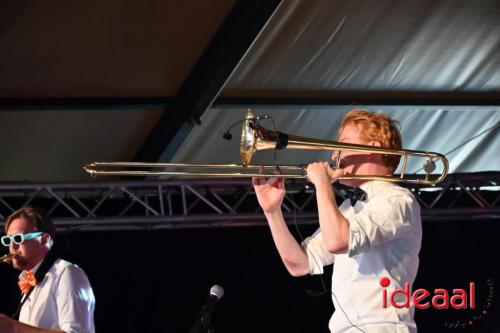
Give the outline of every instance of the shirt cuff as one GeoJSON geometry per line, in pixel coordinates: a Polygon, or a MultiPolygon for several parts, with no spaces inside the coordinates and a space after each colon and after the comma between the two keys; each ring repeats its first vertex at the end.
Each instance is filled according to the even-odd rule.
{"type": "Polygon", "coordinates": [[[70,322],[68,322],[60,324],[60,330],[66,333],[76,333],[83,332],[83,330],[81,326],[79,324],[70,322]]]}

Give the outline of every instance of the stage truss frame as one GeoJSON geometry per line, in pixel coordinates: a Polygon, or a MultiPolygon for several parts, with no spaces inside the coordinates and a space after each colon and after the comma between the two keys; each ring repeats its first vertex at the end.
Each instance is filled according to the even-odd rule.
{"type": "MultiPolygon", "coordinates": [[[[257,202],[250,179],[202,178],[204,179],[188,179],[120,180],[110,181],[92,180],[88,182],[74,183],[65,182],[55,183],[0,183],[0,222],[2,226],[5,218],[16,209],[25,205],[33,205],[45,208],[61,230],[69,231],[100,230],[159,229],[222,227],[265,226],[266,222],[257,202]]],[[[449,175],[445,181],[437,186],[401,185],[410,189],[421,205],[422,218],[424,222],[478,221],[483,220],[500,222],[500,172],[449,175]]],[[[303,180],[286,180],[287,194],[283,204],[283,211],[288,222],[300,224],[317,224],[317,217],[314,186],[303,180]]],[[[336,200],[344,200],[342,193],[335,188],[336,200]]]]}

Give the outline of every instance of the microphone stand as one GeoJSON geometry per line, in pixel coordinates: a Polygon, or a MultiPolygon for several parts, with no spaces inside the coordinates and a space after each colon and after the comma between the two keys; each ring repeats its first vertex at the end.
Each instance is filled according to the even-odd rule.
{"type": "Polygon", "coordinates": [[[205,316],[206,312],[205,314],[204,308],[200,313],[199,317],[194,324],[189,333],[214,333],[214,329],[211,320],[211,315],[205,316]]]}
{"type": "Polygon", "coordinates": [[[210,290],[209,296],[202,308],[197,319],[189,332],[190,333],[215,333],[212,325],[212,314],[216,305],[220,298],[222,298],[224,294],[224,291],[222,287],[214,284],[210,290]]]}

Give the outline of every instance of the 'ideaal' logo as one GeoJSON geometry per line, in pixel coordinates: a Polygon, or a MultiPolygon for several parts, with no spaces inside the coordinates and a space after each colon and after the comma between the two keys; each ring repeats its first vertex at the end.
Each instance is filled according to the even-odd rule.
{"type": "MultiPolygon", "coordinates": [[[[425,289],[418,289],[411,293],[409,283],[406,283],[404,289],[396,288],[388,295],[388,290],[383,289],[383,295],[382,304],[385,309],[388,305],[388,297],[392,306],[396,308],[410,307],[410,299],[415,308],[422,309],[428,309],[431,305],[436,309],[449,309],[450,305],[454,309],[473,309],[473,314],[466,320],[458,320],[450,322],[446,322],[444,326],[449,329],[463,329],[474,325],[486,319],[493,301],[495,293],[495,283],[493,278],[487,278],[483,287],[487,287],[488,295],[483,304],[480,308],[476,310],[476,285],[473,281],[469,283],[468,294],[465,289],[453,289],[451,299],[449,291],[442,289],[435,289],[433,294],[429,291],[425,289]],[[395,298],[399,296],[405,297],[403,301],[398,303],[395,298]]],[[[379,282],[383,288],[387,288],[391,282],[389,278],[383,277],[379,282]]]]}
{"type": "Polygon", "coordinates": [[[383,308],[387,308],[388,304],[388,299],[393,307],[398,308],[410,308],[410,299],[415,308],[420,309],[428,309],[431,305],[436,309],[448,309],[450,306],[455,309],[475,309],[475,283],[470,281],[468,291],[464,289],[453,289],[451,298],[449,293],[447,290],[439,288],[435,289],[433,293],[425,289],[421,288],[416,290],[412,293],[410,291],[410,283],[406,281],[404,289],[396,288],[388,295],[387,288],[390,284],[390,278],[384,277],[379,280],[380,285],[384,288],[382,294],[383,298],[382,303],[383,308]],[[403,302],[396,302],[396,297],[400,298],[399,295],[403,296],[403,302]],[[431,296],[430,300],[427,299],[431,296]]]}

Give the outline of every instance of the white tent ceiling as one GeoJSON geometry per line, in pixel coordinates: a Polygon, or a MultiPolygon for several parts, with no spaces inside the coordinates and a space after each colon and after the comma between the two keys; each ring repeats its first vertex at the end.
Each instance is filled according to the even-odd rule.
{"type": "MultiPolygon", "coordinates": [[[[439,152],[446,155],[449,161],[451,173],[458,173],[488,171],[498,171],[500,167],[500,136],[498,127],[500,123],[500,107],[466,107],[372,106],[362,106],[369,110],[386,114],[399,121],[403,139],[404,148],[408,149],[439,152]]],[[[195,128],[177,152],[174,161],[179,162],[189,161],[195,163],[239,163],[239,141],[240,125],[232,130],[233,140],[227,141],[222,138],[222,133],[234,123],[245,118],[245,109],[214,109],[209,110],[202,119],[202,125],[195,128]]],[[[300,136],[328,140],[336,140],[339,125],[344,115],[353,106],[336,106],[338,107],[278,108],[261,108],[253,110],[258,115],[271,115],[274,119],[278,131],[300,136]]],[[[329,161],[332,153],[317,151],[298,151],[288,150],[278,152],[275,160],[274,151],[257,152],[252,162],[256,164],[271,164],[276,162],[286,164],[302,164],[318,160],[329,161]]],[[[422,173],[421,168],[424,160],[420,159],[409,160],[407,173],[422,173]]],[[[265,127],[272,130],[274,125],[268,119],[259,122],[265,127]]]]}
{"type": "MultiPolygon", "coordinates": [[[[245,107],[252,106],[258,114],[270,114],[275,118],[278,129],[292,134],[334,140],[340,118],[354,106],[390,114],[401,123],[405,147],[446,153],[480,133],[485,132],[450,155],[451,172],[499,171],[500,167],[498,152],[500,143],[500,2],[495,0],[384,1],[348,0],[286,1],[281,3],[237,65],[221,91],[214,91],[215,104],[202,115],[202,125],[181,127],[188,136],[166,141],[163,157],[185,162],[235,162],[239,158],[237,139],[229,144],[219,136],[232,123],[243,118],[245,107]]],[[[89,180],[81,170],[82,165],[93,160],[131,160],[145,143],[148,135],[161,120],[160,114],[171,111],[161,103],[127,103],[123,98],[174,98],[192,72],[233,7],[234,1],[144,1],[127,4],[120,1],[94,2],[60,1],[49,2],[29,1],[6,1],[2,3],[0,31],[0,103],[5,103],[0,112],[1,157],[0,181],[31,180],[89,180]],[[78,98],[78,108],[61,102],[67,98],[78,98]],[[104,98],[104,107],[92,105],[92,98],[104,98]],[[26,110],[23,102],[41,97],[26,110]],[[105,101],[122,97],[119,103],[105,101]]],[[[328,158],[325,154],[279,153],[279,160],[287,163],[328,158]]],[[[262,153],[255,161],[273,159],[273,154],[262,153]]],[[[220,52],[229,51],[236,46],[229,43],[219,48],[220,52]]]]}

